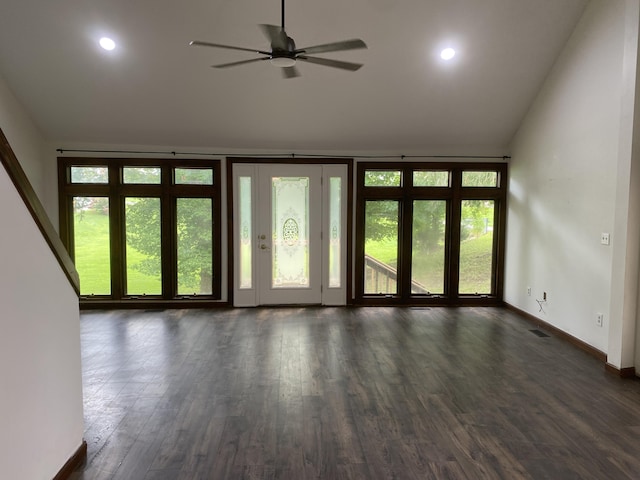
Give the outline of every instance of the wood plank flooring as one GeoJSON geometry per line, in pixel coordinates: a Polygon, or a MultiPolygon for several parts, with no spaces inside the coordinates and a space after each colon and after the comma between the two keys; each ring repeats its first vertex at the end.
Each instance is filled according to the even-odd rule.
{"type": "Polygon", "coordinates": [[[88,312],[81,315],[87,461],[70,478],[98,480],[261,479],[640,479],[640,381],[624,380],[605,372],[602,363],[558,338],[534,336],[531,325],[512,312],[498,308],[288,308],[88,312]]]}

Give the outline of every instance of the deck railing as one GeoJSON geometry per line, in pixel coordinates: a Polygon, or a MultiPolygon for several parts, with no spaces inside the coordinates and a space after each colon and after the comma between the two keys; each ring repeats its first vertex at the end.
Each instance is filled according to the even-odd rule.
{"type": "MultiPolygon", "coordinates": [[[[372,293],[397,293],[397,269],[394,267],[366,254],[365,256],[365,292],[372,293]]],[[[424,285],[412,279],[411,286],[412,293],[417,294],[430,294],[424,285]]]]}

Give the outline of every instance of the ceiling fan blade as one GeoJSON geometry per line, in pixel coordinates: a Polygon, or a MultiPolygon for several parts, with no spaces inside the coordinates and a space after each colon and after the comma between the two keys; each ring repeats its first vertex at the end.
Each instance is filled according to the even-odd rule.
{"type": "Polygon", "coordinates": [[[294,67],[283,67],[285,68],[281,68],[283,75],[284,78],[292,78],[299,77],[300,75],[299,70],[294,67]]]}
{"type": "Polygon", "coordinates": [[[224,68],[236,66],[245,64],[252,63],[265,60],[269,60],[269,57],[262,57],[260,58],[256,58],[252,59],[233,62],[222,64],[216,65],[212,65],[213,68],[224,68]]]}
{"type": "Polygon", "coordinates": [[[272,49],[286,50],[288,42],[286,33],[282,27],[273,25],[265,24],[261,24],[260,26],[270,42],[272,49]]]}
{"type": "Polygon", "coordinates": [[[367,45],[361,39],[353,39],[326,44],[297,49],[294,53],[313,54],[340,51],[358,49],[366,49],[367,45]]]}
{"type": "Polygon", "coordinates": [[[201,46],[221,48],[244,51],[266,55],[271,55],[271,52],[262,51],[260,50],[241,47],[232,46],[201,41],[191,41],[190,44],[192,46],[201,46]]]}
{"type": "Polygon", "coordinates": [[[352,71],[356,71],[364,65],[355,63],[341,61],[316,57],[312,57],[300,55],[298,55],[296,60],[300,60],[321,65],[326,66],[352,71]]]}

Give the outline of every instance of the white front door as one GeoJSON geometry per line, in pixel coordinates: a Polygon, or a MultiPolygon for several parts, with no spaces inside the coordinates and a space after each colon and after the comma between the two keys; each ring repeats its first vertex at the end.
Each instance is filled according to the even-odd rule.
{"type": "Polygon", "coordinates": [[[234,164],[234,306],[289,304],[342,304],[346,303],[344,239],[340,232],[346,231],[342,209],[346,207],[343,198],[346,167],[342,165],[234,164]],[[323,174],[327,177],[326,188],[323,184],[323,174]]]}
{"type": "Polygon", "coordinates": [[[257,210],[257,232],[259,237],[258,264],[258,303],[263,305],[295,303],[306,304],[321,304],[321,166],[315,165],[304,166],[288,165],[260,165],[259,170],[259,202],[257,210]]]}

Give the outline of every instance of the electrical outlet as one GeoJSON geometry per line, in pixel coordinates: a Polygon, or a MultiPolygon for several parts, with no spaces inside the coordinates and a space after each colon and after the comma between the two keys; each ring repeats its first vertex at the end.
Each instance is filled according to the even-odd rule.
{"type": "Polygon", "coordinates": [[[531,287],[527,287],[527,294],[529,297],[530,295],[531,297],[532,291],[531,287]]]}
{"type": "Polygon", "coordinates": [[[603,322],[604,316],[602,313],[597,313],[596,316],[596,325],[601,327],[603,326],[603,322]]]}
{"type": "Polygon", "coordinates": [[[601,244],[604,245],[609,245],[610,243],[610,234],[608,233],[603,232],[602,234],[601,232],[601,244]]]}

